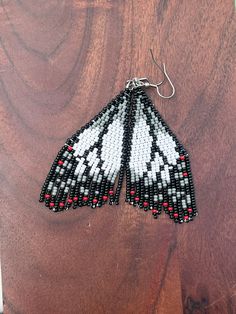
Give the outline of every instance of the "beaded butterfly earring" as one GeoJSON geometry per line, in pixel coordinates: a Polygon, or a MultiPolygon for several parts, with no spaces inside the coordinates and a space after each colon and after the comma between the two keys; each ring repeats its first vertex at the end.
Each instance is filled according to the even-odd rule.
{"type": "Polygon", "coordinates": [[[146,211],[151,210],[153,216],[156,220],[163,210],[177,223],[190,222],[197,214],[193,183],[188,153],[161,117],[144,90],[148,87],[155,87],[159,96],[163,98],[171,98],[175,93],[175,89],[169,77],[163,64],[163,73],[172,88],[172,94],[166,97],[160,93],[159,87],[163,82],[152,84],[145,78],[137,78],[127,81],[126,88],[109,103],[100,113],[68,139],[57,155],[41,190],[40,201],[55,212],[85,206],[100,207],[108,202],[110,205],[119,203],[120,194],[124,177],[126,177],[126,201],[134,206],[138,206],[146,211]]]}

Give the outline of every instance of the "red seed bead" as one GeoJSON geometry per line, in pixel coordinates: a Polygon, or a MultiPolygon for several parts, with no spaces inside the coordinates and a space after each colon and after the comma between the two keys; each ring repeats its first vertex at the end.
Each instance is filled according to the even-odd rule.
{"type": "Polygon", "coordinates": [[[185,160],[185,156],[184,155],[180,155],[180,159],[181,161],[185,160]]]}
{"type": "Polygon", "coordinates": [[[188,208],[187,211],[190,213],[193,211],[192,208],[188,208]]]}
{"type": "Polygon", "coordinates": [[[63,161],[61,160],[59,160],[58,163],[58,165],[63,165],[63,161]]]}
{"type": "Polygon", "coordinates": [[[173,207],[168,207],[168,211],[173,211],[173,207]]]}
{"type": "Polygon", "coordinates": [[[55,204],[52,202],[51,201],[49,205],[51,206],[49,207],[54,207],[55,204]]]}
{"type": "Polygon", "coordinates": [[[73,198],[74,201],[78,201],[78,197],[76,196],[74,197],[73,198]]]}
{"type": "Polygon", "coordinates": [[[50,198],[50,194],[45,194],[45,198],[48,199],[50,198]]]}
{"type": "Polygon", "coordinates": [[[103,198],[104,201],[107,201],[108,200],[108,196],[104,195],[103,198]]]}
{"type": "Polygon", "coordinates": [[[135,201],[139,201],[141,199],[139,197],[135,197],[134,199],[135,201]]]}
{"type": "Polygon", "coordinates": [[[135,194],[135,190],[131,190],[130,193],[130,195],[134,195],[135,194]]]}
{"type": "Polygon", "coordinates": [[[154,214],[155,214],[159,212],[155,209],[153,209],[152,212],[154,214]]]}
{"type": "Polygon", "coordinates": [[[85,196],[81,199],[84,201],[88,201],[88,197],[86,196],[85,196]]]}
{"type": "Polygon", "coordinates": [[[64,203],[62,202],[60,202],[59,205],[60,207],[64,207],[64,203]]]}
{"type": "Polygon", "coordinates": [[[184,220],[188,220],[190,218],[187,216],[188,215],[184,216],[184,220]]]}
{"type": "Polygon", "coordinates": [[[93,199],[92,203],[93,201],[93,204],[95,204],[99,201],[97,199],[93,199]]]}
{"type": "Polygon", "coordinates": [[[73,149],[73,147],[72,146],[68,146],[68,151],[72,151],[73,149]]]}
{"type": "Polygon", "coordinates": [[[68,203],[70,204],[74,201],[72,199],[68,199],[67,202],[68,203]]]}
{"type": "Polygon", "coordinates": [[[164,207],[167,207],[168,205],[167,201],[166,203],[165,201],[163,204],[164,207]]]}
{"type": "Polygon", "coordinates": [[[188,176],[188,173],[187,172],[183,172],[183,176],[186,177],[188,176]]]}
{"type": "Polygon", "coordinates": [[[143,204],[144,207],[146,207],[150,204],[146,201],[144,201],[143,204]]]}
{"type": "Polygon", "coordinates": [[[178,213],[174,213],[173,217],[174,216],[176,219],[178,217],[178,213]]]}
{"type": "Polygon", "coordinates": [[[111,189],[109,192],[109,195],[113,195],[114,193],[113,189],[112,191],[111,189]]]}

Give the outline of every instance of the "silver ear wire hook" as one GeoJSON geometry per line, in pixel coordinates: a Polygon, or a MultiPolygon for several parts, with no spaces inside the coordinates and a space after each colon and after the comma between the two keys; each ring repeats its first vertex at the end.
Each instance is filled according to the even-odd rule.
{"type": "Polygon", "coordinates": [[[169,99],[173,97],[175,93],[175,88],[167,73],[165,63],[163,63],[163,70],[160,66],[156,61],[153,55],[153,52],[151,48],[150,50],[151,56],[153,61],[155,64],[161,71],[164,75],[164,80],[159,83],[155,84],[150,84],[149,86],[155,87],[159,96],[162,98],[167,99],[169,99]],[[169,83],[172,89],[172,93],[168,96],[162,95],[159,88],[166,79],[169,83]]]}
{"type": "Polygon", "coordinates": [[[169,99],[173,97],[175,93],[175,88],[166,71],[166,68],[164,62],[163,65],[163,71],[165,75],[165,76],[169,83],[172,89],[172,93],[168,96],[163,95],[160,93],[159,86],[161,85],[156,85],[156,89],[159,96],[165,99],[169,99]]]}

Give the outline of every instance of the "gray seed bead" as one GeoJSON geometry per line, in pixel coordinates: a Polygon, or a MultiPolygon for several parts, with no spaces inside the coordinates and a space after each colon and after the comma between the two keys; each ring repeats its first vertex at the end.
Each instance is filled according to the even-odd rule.
{"type": "Polygon", "coordinates": [[[60,186],[62,189],[65,187],[65,182],[62,182],[60,186]]]}

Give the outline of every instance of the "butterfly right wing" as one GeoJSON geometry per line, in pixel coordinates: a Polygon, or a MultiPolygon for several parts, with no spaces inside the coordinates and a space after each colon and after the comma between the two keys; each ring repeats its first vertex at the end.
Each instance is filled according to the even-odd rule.
{"type": "Polygon", "coordinates": [[[135,206],[138,205],[146,210],[151,209],[155,219],[164,210],[174,221],[179,223],[191,221],[197,213],[194,194],[194,190],[190,166],[189,157],[186,151],[169,128],[155,108],[151,101],[142,89],[138,89],[134,91],[133,100],[133,115],[130,150],[129,161],[127,171],[127,186],[126,197],[129,202],[135,206]]]}

